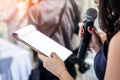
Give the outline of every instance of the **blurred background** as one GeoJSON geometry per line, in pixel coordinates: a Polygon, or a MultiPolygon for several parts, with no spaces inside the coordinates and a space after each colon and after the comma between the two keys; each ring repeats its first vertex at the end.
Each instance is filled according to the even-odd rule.
{"type": "MultiPolygon", "coordinates": [[[[39,2],[37,1],[39,0],[0,0],[0,80],[28,80],[32,69],[33,69],[36,63],[34,63],[33,59],[33,55],[30,53],[32,53],[30,49],[22,43],[18,42],[11,37],[12,32],[16,30],[26,26],[27,25],[28,13],[29,8],[33,5],[39,2]]],[[[88,62],[91,66],[91,67],[88,71],[83,74],[78,71],[78,65],[75,65],[77,71],[77,75],[76,80],[97,80],[94,73],[93,64],[93,59],[95,55],[95,53],[94,51],[90,53],[87,60],[85,61],[88,62]]],[[[91,7],[96,8],[96,7],[93,1],[95,0],[77,0],[77,1],[81,8],[81,17],[83,18],[85,17],[85,13],[87,9],[91,7]]]]}
{"type": "MultiPolygon", "coordinates": [[[[39,0],[0,0],[0,35],[5,38],[9,40],[10,40],[10,35],[8,34],[15,30],[20,28],[21,27],[25,27],[23,26],[27,25],[27,14],[30,7],[35,4],[39,2],[39,0]]],[[[81,16],[84,17],[85,17],[85,12],[88,8],[93,7],[95,7],[94,0],[77,0],[79,5],[80,5],[82,9],[81,14],[82,12],[81,16]]]]}

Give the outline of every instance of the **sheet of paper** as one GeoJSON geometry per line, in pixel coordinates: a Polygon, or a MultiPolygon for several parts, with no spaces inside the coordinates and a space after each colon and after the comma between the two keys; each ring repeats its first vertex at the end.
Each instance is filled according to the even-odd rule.
{"type": "MultiPolygon", "coordinates": [[[[20,40],[21,38],[22,42],[26,42],[24,43],[30,46],[38,51],[43,53],[49,57],[51,56],[49,55],[53,52],[57,53],[57,54],[63,61],[67,59],[72,53],[73,52],[69,50],[59,44],[45,35],[39,31],[38,30],[34,30],[34,28],[33,29],[33,31],[31,31],[32,28],[30,30],[30,32],[27,31],[27,33],[23,31],[25,31],[26,30],[23,30],[27,28],[22,28],[22,31],[20,31],[20,30],[15,32],[19,38],[20,40]],[[23,33],[24,33],[25,33],[24,35],[23,33]],[[21,34],[22,32],[22,35],[21,34]]],[[[29,26],[32,27],[35,27],[31,25],[29,26]]],[[[30,27],[28,26],[27,26],[28,29],[30,27]]]]}

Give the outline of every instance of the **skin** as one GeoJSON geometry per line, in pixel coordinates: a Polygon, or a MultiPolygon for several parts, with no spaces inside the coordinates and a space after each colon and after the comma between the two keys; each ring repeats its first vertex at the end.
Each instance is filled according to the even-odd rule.
{"type": "Polygon", "coordinates": [[[40,54],[38,54],[39,58],[43,61],[43,66],[48,70],[51,72],[61,80],[74,80],[70,74],[68,73],[66,68],[65,67],[64,62],[56,55],[57,54],[53,52],[52,54],[51,52],[51,57],[50,58],[40,54]]]}
{"type": "Polygon", "coordinates": [[[119,61],[120,57],[120,47],[119,43],[120,39],[120,32],[119,32],[111,39],[109,47],[108,54],[107,66],[105,76],[105,80],[120,80],[120,64],[119,66],[120,62],[120,59],[119,61]]]}

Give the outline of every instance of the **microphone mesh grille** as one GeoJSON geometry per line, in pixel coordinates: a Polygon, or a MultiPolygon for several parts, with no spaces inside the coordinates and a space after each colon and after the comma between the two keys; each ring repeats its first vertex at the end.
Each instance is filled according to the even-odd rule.
{"type": "Polygon", "coordinates": [[[97,13],[96,9],[92,8],[89,8],[86,12],[86,20],[89,21],[94,21],[97,17],[97,13]]]}

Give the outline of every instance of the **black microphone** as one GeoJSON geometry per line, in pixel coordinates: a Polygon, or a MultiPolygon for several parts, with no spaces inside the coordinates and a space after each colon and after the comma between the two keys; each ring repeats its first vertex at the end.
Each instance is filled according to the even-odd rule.
{"type": "Polygon", "coordinates": [[[83,38],[80,42],[80,44],[77,56],[78,58],[84,61],[84,60],[86,57],[86,53],[91,39],[91,35],[92,37],[91,33],[88,32],[88,27],[90,27],[88,26],[93,27],[95,19],[97,18],[97,11],[93,8],[89,8],[86,12],[86,19],[83,29],[84,27],[84,31],[83,38]]]}

